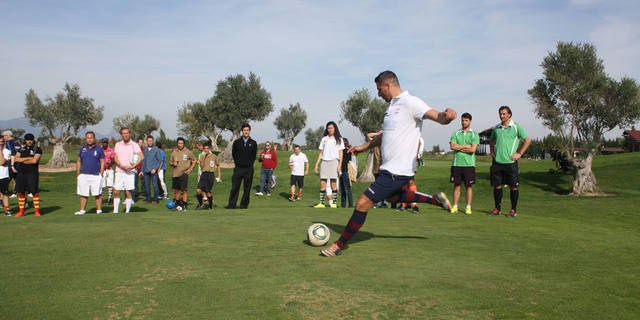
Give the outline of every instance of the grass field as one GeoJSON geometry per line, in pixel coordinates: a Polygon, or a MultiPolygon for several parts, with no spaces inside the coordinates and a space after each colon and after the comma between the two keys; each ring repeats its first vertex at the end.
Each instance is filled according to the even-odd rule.
{"type": "MultiPolygon", "coordinates": [[[[41,211],[47,214],[37,219],[32,213],[25,218],[0,217],[0,319],[479,319],[640,319],[640,215],[635,211],[640,201],[640,153],[596,157],[593,168],[603,191],[615,196],[587,198],[565,196],[572,178],[547,174],[554,165],[551,161],[522,161],[519,215],[516,219],[484,215],[494,206],[488,180],[488,162],[479,162],[473,216],[453,215],[432,206],[422,205],[420,214],[398,213],[389,209],[371,210],[366,223],[339,258],[320,258],[319,249],[305,244],[305,229],[313,222],[323,222],[332,229],[332,240],[336,240],[352,212],[348,209],[312,209],[318,197],[318,178],[314,174],[307,177],[303,202],[288,202],[288,153],[281,152],[277,171],[279,185],[271,198],[252,196],[249,210],[225,210],[232,170],[223,170],[223,183],[215,185],[216,208],[212,211],[170,212],[162,206],[135,204],[132,214],[72,215],[78,208],[78,198],[75,194],[75,173],[41,174],[41,211]]],[[[449,160],[428,160],[416,177],[419,190],[429,193],[445,190],[450,196],[452,187],[448,182],[449,160]]],[[[354,198],[366,188],[367,184],[354,184],[354,198]]],[[[195,176],[191,176],[191,195],[195,190],[195,176]]],[[[508,193],[504,193],[505,207],[509,206],[508,193]]],[[[316,153],[311,152],[308,156],[314,164],[316,153]]],[[[90,212],[95,212],[90,200],[90,212]]]]}

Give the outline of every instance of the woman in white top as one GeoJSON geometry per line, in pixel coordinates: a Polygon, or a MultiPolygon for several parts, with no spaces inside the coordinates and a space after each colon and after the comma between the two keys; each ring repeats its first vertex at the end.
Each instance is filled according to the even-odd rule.
{"type": "Polygon", "coordinates": [[[313,207],[318,208],[325,208],[324,200],[326,191],[327,180],[330,180],[332,193],[328,195],[329,204],[331,208],[337,208],[336,199],[331,194],[337,194],[337,181],[343,158],[342,150],[344,149],[344,144],[338,128],[335,122],[331,121],[327,123],[323,138],[320,143],[319,148],[320,151],[318,157],[314,170],[316,174],[320,174],[321,183],[320,184],[320,203],[313,207]]]}

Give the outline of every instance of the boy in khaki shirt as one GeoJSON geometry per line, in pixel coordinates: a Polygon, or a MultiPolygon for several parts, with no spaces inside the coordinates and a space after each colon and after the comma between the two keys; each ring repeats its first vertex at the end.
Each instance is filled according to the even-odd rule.
{"type": "Polygon", "coordinates": [[[221,181],[221,171],[217,156],[210,152],[210,143],[206,142],[203,146],[203,152],[200,157],[199,164],[202,171],[196,192],[199,205],[195,210],[210,210],[213,206],[213,200],[211,192],[214,183],[214,179],[217,181],[221,181]],[[203,191],[206,195],[208,200],[208,206],[203,203],[203,191]],[[217,178],[214,177],[217,169],[217,178]]]}
{"type": "Polygon", "coordinates": [[[188,175],[192,170],[197,162],[197,161],[192,152],[185,147],[185,142],[184,138],[180,137],[177,140],[177,148],[173,150],[170,160],[170,164],[173,168],[172,183],[173,192],[177,210],[186,210],[187,206],[188,195],[187,191],[188,187],[188,175]]]}

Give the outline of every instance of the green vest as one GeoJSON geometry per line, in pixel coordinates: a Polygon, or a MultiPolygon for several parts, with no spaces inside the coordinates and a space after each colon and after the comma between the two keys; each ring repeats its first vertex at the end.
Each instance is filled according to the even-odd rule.
{"type": "MultiPolygon", "coordinates": [[[[479,137],[478,133],[470,129],[466,132],[461,129],[454,132],[451,137],[450,142],[456,143],[460,145],[470,145],[479,144],[479,137]]],[[[475,167],[475,153],[471,153],[471,154],[459,151],[454,151],[454,157],[453,161],[452,166],[463,167],[475,167]]]]}
{"type": "Polygon", "coordinates": [[[515,162],[509,158],[516,153],[519,145],[520,140],[525,140],[528,136],[521,125],[511,120],[507,127],[503,128],[501,123],[495,126],[492,131],[490,139],[495,142],[494,150],[496,163],[505,164],[510,164],[515,162]]]}

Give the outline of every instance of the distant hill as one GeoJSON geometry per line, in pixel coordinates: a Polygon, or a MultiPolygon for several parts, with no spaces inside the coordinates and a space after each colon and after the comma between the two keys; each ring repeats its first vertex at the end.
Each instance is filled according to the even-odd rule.
{"type": "MultiPolygon", "coordinates": [[[[39,136],[41,132],[41,128],[31,126],[26,118],[18,118],[7,120],[0,120],[0,129],[4,130],[8,128],[21,128],[25,130],[25,133],[32,133],[37,136],[39,136]]],[[[114,131],[105,134],[94,130],[97,138],[102,138],[106,137],[108,138],[115,137],[119,137],[118,133],[114,131]]],[[[80,131],[79,134],[81,137],[87,131],[91,131],[91,128],[87,128],[80,131]]]]}

